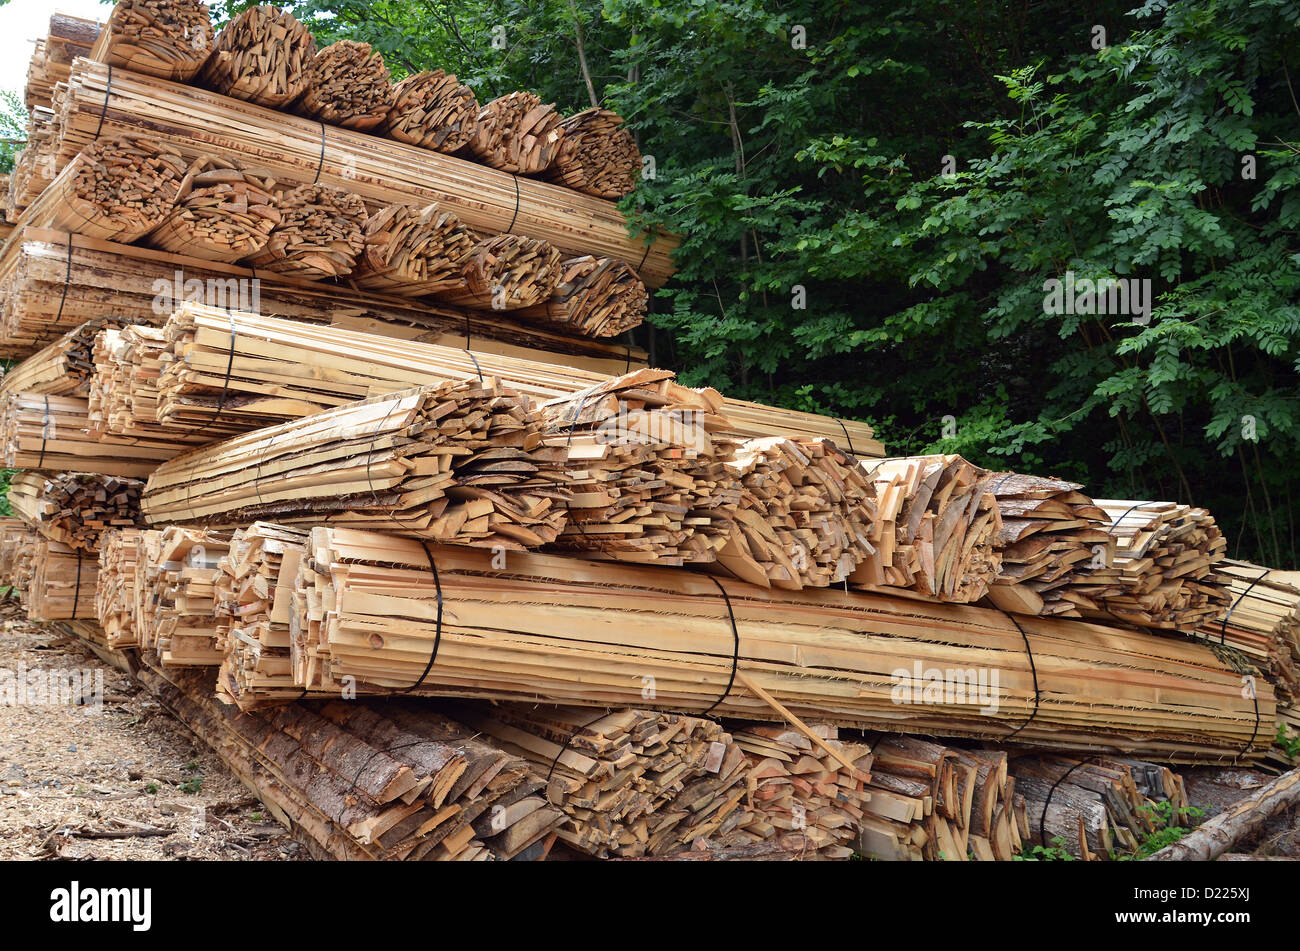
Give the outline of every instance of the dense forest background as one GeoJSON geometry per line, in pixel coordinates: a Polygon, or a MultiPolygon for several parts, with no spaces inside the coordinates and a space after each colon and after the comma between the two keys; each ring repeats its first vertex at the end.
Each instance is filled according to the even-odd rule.
{"type": "MultiPolygon", "coordinates": [[[[677,277],[657,295],[652,325],[637,333],[657,363],[732,395],[870,421],[893,454],[952,450],[984,465],[1054,475],[1086,483],[1094,497],[1183,500],[1212,508],[1231,539],[1230,553],[1285,567],[1297,566],[1300,298],[1300,7],[1298,0],[1192,0],[1088,4],[1051,0],[876,3],[672,0],[312,0],[291,5],[323,43],[346,37],[372,42],[398,75],[441,66],[474,87],[481,101],[518,88],[533,89],[567,113],[599,102],[626,116],[655,172],[624,205],[636,223],[657,223],[682,235],[677,277]],[[1045,312],[1044,282],[1065,278],[1150,281],[1151,315],[1045,312]]],[[[224,20],[247,3],[217,2],[213,12],[224,20]]]]}

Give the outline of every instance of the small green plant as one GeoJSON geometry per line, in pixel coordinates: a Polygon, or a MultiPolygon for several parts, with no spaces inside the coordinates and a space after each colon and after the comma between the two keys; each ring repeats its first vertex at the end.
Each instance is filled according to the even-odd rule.
{"type": "Polygon", "coordinates": [[[183,793],[193,795],[202,791],[203,779],[202,775],[196,775],[187,779],[180,784],[179,788],[183,793]]]}
{"type": "Polygon", "coordinates": [[[263,813],[260,811],[256,811],[251,814],[251,819],[254,821],[263,821],[263,813]]]}
{"type": "Polygon", "coordinates": [[[1204,810],[1192,805],[1177,811],[1171,802],[1163,801],[1149,804],[1140,809],[1141,814],[1152,822],[1155,829],[1140,841],[1135,854],[1113,856],[1116,860],[1125,861],[1145,858],[1178,841],[1192,830],[1181,823],[1204,817],[1204,810]]]}
{"type": "Polygon", "coordinates": [[[1289,758],[1294,760],[1300,758],[1300,733],[1288,731],[1286,724],[1279,722],[1277,733],[1275,737],[1275,745],[1281,748],[1284,754],[1289,758]]]}
{"type": "Polygon", "coordinates": [[[159,789],[158,783],[150,782],[145,787],[145,793],[152,795],[157,793],[159,789]]]}
{"type": "Polygon", "coordinates": [[[1014,861],[1076,861],[1075,857],[1066,850],[1064,840],[1058,836],[1052,839],[1052,846],[1036,845],[1018,855],[1014,856],[1014,861]]]}

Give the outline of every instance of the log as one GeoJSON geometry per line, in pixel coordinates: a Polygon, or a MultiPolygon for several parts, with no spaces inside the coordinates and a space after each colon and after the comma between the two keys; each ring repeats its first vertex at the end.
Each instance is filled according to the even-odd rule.
{"type": "Polygon", "coordinates": [[[243,261],[249,267],[315,280],[345,277],[351,273],[365,245],[364,234],[368,218],[364,202],[356,195],[325,185],[300,186],[277,194],[274,204],[280,220],[272,229],[266,246],[243,261]]]}
{"type": "Polygon", "coordinates": [[[372,50],[370,44],[351,40],[342,40],[320,50],[308,64],[304,79],[305,89],[293,107],[303,115],[333,125],[360,131],[371,131],[385,122],[395,103],[395,97],[390,74],[381,54],[372,50]]]}
{"type": "Polygon", "coordinates": [[[375,292],[402,297],[425,297],[461,286],[461,272],[475,248],[477,238],[464,226],[456,215],[433,204],[421,208],[401,203],[389,206],[370,217],[364,229],[362,249],[352,283],[375,292]]]}
{"type": "Polygon", "coordinates": [[[178,190],[176,206],[149,238],[150,245],[161,250],[187,254],[206,260],[232,263],[260,252],[266,245],[273,229],[281,220],[275,205],[275,181],[266,172],[245,167],[243,163],[208,155],[194,161],[178,190]]]}
{"type": "Polygon", "coordinates": [[[526,92],[514,92],[495,99],[481,108],[475,122],[474,133],[465,150],[476,159],[496,169],[517,174],[537,174],[546,171],[558,155],[564,139],[563,120],[553,104],[545,105],[537,95],[526,92]]]}
{"type": "Polygon", "coordinates": [[[1255,793],[1229,809],[1209,819],[1192,832],[1151,856],[1154,861],[1212,861],[1231,849],[1236,843],[1262,825],[1272,816],[1300,802],[1300,768],[1279,776],[1255,793]]]}
{"type": "Polygon", "coordinates": [[[171,80],[188,81],[197,74],[213,48],[214,33],[207,5],[197,0],[117,0],[105,26],[100,32],[90,56],[97,61],[118,68],[171,80]]]}
{"type": "Polygon", "coordinates": [[[397,83],[394,89],[394,103],[384,126],[384,133],[395,140],[451,155],[464,147],[474,135],[480,106],[471,88],[457,81],[456,76],[439,69],[417,73],[397,83]]]}
{"type": "Polygon", "coordinates": [[[632,134],[622,127],[623,119],[612,111],[600,108],[591,108],[564,119],[561,125],[564,135],[558,155],[545,174],[547,180],[589,195],[616,200],[631,193],[640,179],[643,158],[632,134]]]}
{"type": "Polygon", "coordinates": [[[274,109],[284,108],[300,97],[306,88],[308,68],[317,53],[316,42],[309,30],[288,12],[271,5],[256,5],[245,9],[227,23],[215,40],[212,52],[195,80],[197,84],[221,94],[274,109]]]}
{"type": "Polygon", "coordinates": [[[592,337],[610,337],[620,335],[641,325],[648,309],[648,296],[645,286],[630,266],[619,260],[589,256],[562,261],[559,277],[551,296],[543,303],[520,309],[517,317],[545,322],[567,332],[592,337]]]}

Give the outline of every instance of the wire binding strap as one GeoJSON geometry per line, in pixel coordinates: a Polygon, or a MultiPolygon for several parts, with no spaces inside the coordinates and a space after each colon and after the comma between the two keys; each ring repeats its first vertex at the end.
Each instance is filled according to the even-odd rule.
{"type": "Polygon", "coordinates": [[[1226,644],[1226,626],[1232,614],[1235,609],[1257,583],[1265,579],[1274,569],[1268,568],[1260,575],[1251,581],[1230,607],[1221,622],[1221,630],[1220,645],[1226,644]]]}
{"type": "Polygon", "coordinates": [[[726,604],[733,634],[734,644],[731,671],[727,686],[722,695],[709,707],[700,716],[709,716],[730,694],[736,678],[740,646],[740,638],[732,604],[728,592],[716,577],[709,575],[710,579],[715,583],[721,593],[726,604]]]}
{"type": "Polygon", "coordinates": [[[322,173],[326,147],[326,125],[322,122],[320,123],[321,131],[320,153],[318,161],[318,166],[312,185],[318,184],[322,173]]]}
{"type": "Polygon", "coordinates": [[[55,325],[57,326],[61,319],[65,306],[69,288],[72,263],[73,249],[73,236],[71,232],[68,233],[67,255],[65,273],[65,281],[62,291],[60,303],[57,315],[56,314],[55,325]]]}
{"type": "Polygon", "coordinates": [[[1024,642],[1032,674],[1034,689],[1034,708],[1026,721],[1002,739],[1009,740],[1022,731],[1032,723],[1038,714],[1041,695],[1035,661],[1027,634],[1024,629],[1010,612],[1003,611],[1021,634],[1024,642]]]}
{"type": "Polygon", "coordinates": [[[433,667],[440,648],[443,624],[444,600],[435,558],[427,542],[421,541],[420,543],[427,557],[435,585],[437,610],[434,644],[429,658],[425,668],[417,681],[402,692],[409,693],[422,686],[426,678],[433,667]]]}
{"type": "Polygon", "coordinates": [[[42,428],[42,442],[37,464],[35,468],[39,470],[43,467],[43,462],[45,457],[50,426],[52,421],[50,411],[49,395],[47,393],[44,397],[44,418],[42,428]]]}
{"type": "Polygon", "coordinates": [[[72,620],[76,620],[79,603],[81,580],[82,576],[83,556],[81,550],[77,548],[77,569],[73,606],[71,616],[72,620]]]}
{"type": "Polygon", "coordinates": [[[547,773],[545,781],[548,786],[555,768],[563,754],[568,750],[572,742],[578,734],[589,728],[610,714],[608,708],[593,719],[579,727],[570,734],[563,744],[553,760],[547,773]]]}
{"type": "Polygon", "coordinates": [[[1045,800],[1040,817],[1040,841],[1043,846],[1047,847],[1046,832],[1046,817],[1055,791],[1073,772],[1082,766],[1093,761],[1094,757],[1091,756],[1074,764],[1060,777],[1051,786],[1045,800]]]}
{"type": "Polygon", "coordinates": [[[642,233],[649,235],[651,239],[647,244],[641,260],[635,269],[639,278],[641,275],[641,271],[657,238],[655,235],[648,231],[642,233]]]}
{"type": "Polygon", "coordinates": [[[1124,518],[1146,503],[1137,502],[1115,520],[1110,526],[1111,530],[1117,528],[1124,518]]]}
{"type": "Polygon", "coordinates": [[[107,80],[104,100],[102,105],[98,124],[94,139],[98,139],[102,131],[105,120],[107,107],[111,96],[113,77],[113,69],[112,65],[108,65],[107,70],[107,80]]]}
{"type": "Polygon", "coordinates": [[[505,231],[508,233],[512,231],[516,222],[520,208],[520,196],[519,179],[517,174],[511,173],[514,184],[515,196],[515,201],[514,212],[510,223],[505,231]]]}
{"type": "Polygon", "coordinates": [[[478,360],[473,352],[467,349],[466,352],[474,364],[480,384],[485,382],[484,375],[478,360]]]}
{"type": "Polygon", "coordinates": [[[846,438],[848,447],[849,455],[856,457],[857,454],[853,446],[852,438],[845,423],[842,419],[837,418],[836,420],[839,424],[846,438]]]}

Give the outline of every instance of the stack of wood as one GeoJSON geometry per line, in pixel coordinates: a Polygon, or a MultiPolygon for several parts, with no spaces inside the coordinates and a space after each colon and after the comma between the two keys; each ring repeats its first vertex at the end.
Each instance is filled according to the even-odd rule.
{"type": "Polygon", "coordinates": [[[1293,706],[1300,697],[1300,577],[1294,572],[1279,571],[1232,559],[1226,559],[1215,566],[1214,579],[1227,590],[1230,599],[1223,617],[1202,622],[1196,633],[1207,641],[1239,650],[1261,670],[1278,691],[1279,701],[1293,706]]]}
{"type": "Polygon", "coordinates": [[[353,280],[356,285],[380,293],[405,297],[423,297],[461,287],[461,273],[475,249],[477,238],[460,221],[456,215],[433,204],[421,208],[400,203],[386,207],[369,218],[365,225],[362,246],[353,280]]]}
{"type": "Polygon", "coordinates": [[[364,246],[363,234],[368,218],[364,202],[357,196],[331,186],[319,185],[300,186],[276,196],[275,207],[280,219],[271,232],[266,246],[243,262],[255,268],[310,279],[338,278],[350,274],[364,246]]]}
{"type": "Polygon", "coordinates": [[[217,598],[218,636],[227,647],[218,684],[219,693],[230,685],[241,691],[243,684],[252,684],[263,693],[283,686],[285,699],[294,699],[302,693],[293,689],[290,652],[292,601],[308,532],[260,521],[233,534],[227,555],[220,559],[221,574],[216,583],[217,598]]]}
{"type": "Polygon", "coordinates": [[[221,756],[224,762],[318,858],[447,861],[541,859],[548,851],[563,814],[540,800],[540,781],[532,778],[524,761],[497,748],[460,725],[437,715],[390,707],[335,702],[311,711],[297,704],[250,715],[214,701],[211,680],[201,674],[144,667],[139,676],[146,689],[221,756]]]}
{"type": "Polygon", "coordinates": [[[725,463],[728,476],[744,485],[743,496],[732,514],[734,527],[717,556],[719,564],[737,577],[755,584],[797,590],[803,587],[825,587],[846,580],[874,550],[869,540],[876,517],[874,489],[863,470],[828,440],[770,438],[745,441],[725,463]]]}
{"type": "Polygon", "coordinates": [[[747,772],[744,754],[717,722],[694,717],[634,709],[602,713],[575,707],[555,708],[510,704],[490,707],[464,705],[454,708],[453,716],[531,763],[534,774],[544,780],[546,800],[563,811],[567,820],[558,832],[560,840],[589,856],[630,858],[676,852],[703,837],[720,846],[750,840],[741,833],[756,817],[744,806],[747,772]]]}
{"type": "Polygon", "coordinates": [[[996,498],[1002,524],[995,543],[1001,558],[1001,570],[989,591],[987,601],[1004,610],[1020,614],[1080,616],[1071,585],[1080,579],[1086,582],[1088,570],[1110,568],[1115,557],[1115,540],[1107,530],[1110,521],[1103,510],[1079,490],[1083,487],[1059,480],[1012,473],[999,473],[988,476],[983,488],[996,498]]]}
{"type": "Polygon", "coordinates": [[[35,550],[41,539],[34,529],[20,518],[0,517],[0,587],[7,587],[25,599],[30,586],[34,565],[35,550]]]}
{"type": "Polygon", "coordinates": [[[50,17],[48,35],[35,41],[35,50],[28,68],[25,91],[25,104],[28,110],[40,107],[49,109],[52,105],[55,86],[68,80],[72,62],[77,58],[89,56],[101,29],[97,21],[56,13],[50,17]]]}
{"type": "Polygon", "coordinates": [[[1189,632],[1222,616],[1229,602],[1229,593],[1213,572],[1226,553],[1227,543],[1209,511],[1176,503],[1098,499],[1095,503],[1106,512],[1109,533],[1116,542],[1114,561],[1104,568],[1092,568],[1069,589],[1083,616],[1103,619],[1114,618],[1141,626],[1189,632]]]}
{"type": "MultiPolygon", "coordinates": [[[[472,354],[458,347],[392,339],[368,333],[310,326],[301,323],[186,304],[166,324],[170,361],[160,380],[161,396],[157,419],[165,424],[218,431],[218,423],[245,431],[312,414],[355,400],[385,394],[412,386],[441,382],[477,380],[480,375],[501,379],[507,386],[543,402],[609,381],[609,375],[573,365],[591,362],[571,359],[570,365],[554,365],[486,352],[476,339],[472,354]],[[325,368],[328,372],[303,373],[302,366],[325,368]]],[[[794,438],[819,436],[833,421],[815,415],[726,399],[721,410],[738,436],[757,437],[776,431],[794,438]]],[[[871,428],[865,424],[848,423],[849,429],[870,443],[871,428]]],[[[673,374],[657,371],[663,380],[673,374]]]]}
{"type": "Polygon", "coordinates": [[[877,516],[870,542],[875,550],[848,580],[862,589],[907,588],[939,600],[968,603],[984,598],[1000,570],[1001,560],[995,546],[1001,523],[997,502],[983,487],[987,473],[953,454],[885,460],[863,465],[876,490],[877,516]]]}
{"type": "Polygon", "coordinates": [[[30,621],[39,623],[72,620],[96,621],[96,595],[98,568],[97,555],[59,543],[38,534],[33,547],[31,577],[26,589],[25,603],[30,621]]]}
{"type": "Polygon", "coordinates": [[[140,643],[136,615],[136,580],[143,554],[145,530],[129,529],[109,529],[102,536],[100,545],[96,597],[96,615],[109,647],[116,650],[138,647],[140,643]]]}
{"type": "Polygon", "coordinates": [[[57,158],[59,146],[56,113],[48,108],[37,107],[30,111],[26,125],[25,146],[15,155],[6,202],[6,219],[17,223],[21,214],[54,181],[61,166],[57,158]]]}
{"type": "Polygon", "coordinates": [[[997,611],[924,600],[838,591],[778,592],[749,585],[729,584],[725,600],[713,579],[687,572],[532,553],[500,553],[356,531],[315,528],[300,585],[302,643],[291,644],[296,685],[318,695],[334,693],[349,683],[360,693],[403,693],[599,706],[645,706],[643,677],[654,677],[655,699],[647,706],[684,712],[709,710],[742,719],[769,718],[773,698],[796,716],[863,728],[993,739],[1013,734],[1021,741],[1092,750],[1103,745],[1172,762],[1229,754],[1256,759],[1270,743],[1258,724],[1272,722],[1276,707],[1270,685],[1260,683],[1256,699],[1242,697],[1241,676],[1202,644],[1054,618],[1021,618],[1018,627],[997,611]],[[939,674],[915,684],[906,664],[920,657],[939,674]],[[982,688],[968,682],[981,670],[987,674],[982,688]],[[935,678],[939,690],[922,691],[935,678]]]}
{"type": "Polygon", "coordinates": [[[475,94],[469,87],[459,82],[455,76],[440,69],[415,74],[397,83],[394,89],[394,104],[388,116],[384,131],[391,138],[424,148],[450,154],[462,149],[474,135],[479,107],[475,94]]]}
{"type": "Polygon", "coordinates": [[[546,171],[559,155],[565,136],[562,116],[556,111],[554,104],[544,104],[535,94],[519,91],[497,98],[483,107],[476,118],[473,135],[465,149],[478,160],[496,169],[517,174],[535,175],[546,171]]]}
{"type": "Polygon", "coordinates": [[[163,666],[218,666],[224,657],[224,644],[218,643],[219,620],[216,615],[216,582],[221,573],[219,560],[228,553],[230,534],[171,526],[159,532],[156,544],[145,543],[143,600],[137,620],[139,644],[142,648],[156,651],[163,666]]]}
{"type": "Polygon", "coordinates": [[[309,63],[304,80],[304,91],[294,106],[301,114],[326,123],[363,132],[373,131],[386,121],[395,103],[395,96],[390,73],[381,55],[367,43],[343,39],[319,51],[309,63]]]}
{"type": "Polygon", "coordinates": [[[216,38],[212,52],[195,81],[201,85],[222,94],[275,109],[284,108],[302,95],[307,83],[307,71],[317,52],[316,42],[310,31],[288,12],[271,5],[256,5],[243,10],[227,24],[216,38]]]}
{"type": "Polygon", "coordinates": [[[1182,825],[1188,802],[1182,779],[1166,767],[1139,761],[1094,755],[1085,759],[1055,755],[1016,756],[1008,766],[1025,801],[1029,833],[1028,842],[1047,848],[1060,848],[1080,860],[1103,860],[1136,853],[1146,838],[1166,824],[1157,804],[1165,804],[1173,825],[1182,825]]]}
{"type": "Polygon", "coordinates": [[[149,238],[151,247],[219,262],[235,262],[255,254],[264,248],[274,227],[281,221],[275,205],[275,181],[265,172],[248,168],[236,160],[206,155],[194,161],[179,188],[175,207],[149,238]]]}
{"type": "Polygon", "coordinates": [[[698,391],[679,386],[668,371],[642,370],[547,403],[542,407],[548,424],[547,448],[559,456],[550,477],[563,489],[569,522],[558,545],[597,558],[668,565],[712,563],[732,533],[734,513],[741,497],[740,485],[723,468],[729,449],[725,440],[716,443],[713,434],[730,428],[717,391],[698,391]]]}
{"type": "Polygon", "coordinates": [[[135,479],[79,473],[46,474],[29,470],[15,475],[11,482],[10,498],[13,509],[46,537],[76,550],[97,552],[102,534],[111,529],[143,527],[139,506],[143,483],[135,479]]]}
{"type": "Polygon", "coordinates": [[[89,395],[95,371],[94,353],[97,339],[102,330],[119,327],[117,318],[107,317],[90,321],[69,332],[31,357],[11,369],[0,381],[0,392],[26,392],[35,394],[85,397],[89,395]]]}
{"type": "Polygon", "coordinates": [[[547,180],[587,194],[603,198],[617,200],[634,191],[642,170],[642,156],[634,138],[623,126],[623,119],[611,110],[591,107],[562,121],[563,140],[557,156],[545,175],[547,180]]]}
{"type": "Polygon", "coordinates": [[[561,275],[561,254],[559,249],[545,241],[512,234],[502,234],[478,242],[463,261],[459,282],[436,294],[442,301],[463,306],[498,311],[509,311],[538,306],[549,300],[554,293],[561,275]]]}
{"type": "Polygon", "coordinates": [[[149,475],[158,464],[179,454],[185,448],[182,442],[164,439],[139,439],[115,436],[94,437],[89,432],[89,402],[82,398],[10,392],[0,394],[0,456],[7,467],[76,472],[92,472],[105,475],[139,478],[149,475]]]}
{"type": "Polygon", "coordinates": [[[520,309],[517,316],[527,319],[544,321],[568,332],[594,337],[610,337],[620,335],[641,325],[648,308],[648,292],[632,267],[621,261],[588,255],[561,262],[559,278],[551,295],[544,303],[520,309]]]}
{"type": "MultiPolygon", "coordinates": [[[[261,309],[293,321],[348,329],[389,339],[441,343],[461,349],[471,342],[476,353],[495,353],[529,360],[539,366],[551,363],[602,373],[619,373],[645,364],[645,351],[635,347],[559,333],[540,323],[512,319],[506,312],[474,312],[429,301],[413,302],[340,285],[304,281],[243,267],[40,229],[22,228],[0,257],[0,341],[11,356],[26,356],[87,321],[111,314],[119,321],[157,325],[186,300],[220,309],[251,311],[261,309]]],[[[855,441],[868,438],[870,427],[849,423],[855,441]]],[[[817,419],[809,414],[793,414],[796,418],[817,419]]]]}
{"type": "Polygon", "coordinates": [[[806,858],[838,859],[850,857],[871,793],[867,790],[872,762],[871,749],[864,744],[841,742],[835,725],[814,723],[806,726],[808,733],[789,727],[752,724],[736,728],[732,736],[748,761],[748,779],[753,807],[761,819],[750,827],[759,840],[801,834],[807,842],[806,858]]]}
{"type": "Polygon", "coordinates": [[[188,166],[178,153],[152,139],[126,137],[99,141],[91,145],[69,164],[30,207],[24,221],[26,225],[72,231],[89,237],[130,243],[144,237],[158,227],[172,211],[188,166]]]}
{"type": "Polygon", "coordinates": [[[214,33],[207,5],[197,0],[117,0],[104,28],[100,33],[91,55],[96,61],[138,73],[183,82],[191,80],[204,64],[213,46],[214,33]]]}
{"type": "Polygon", "coordinates": [[[553,505],[554,486],[539,477],[533,455],[541,441],[541,417],[526,398],[510,393],[493,380],[419,388],[352,404],[302,420],[261,430],[195,451],[158,468],[150,477],[142,507],[151,524],[220,523],[234,528],[264,518],[287,524],[325,524],[383,529],[451,543],[519,548],[540,546],[554,540],[563,524],[564,510],[553,505]]]}

